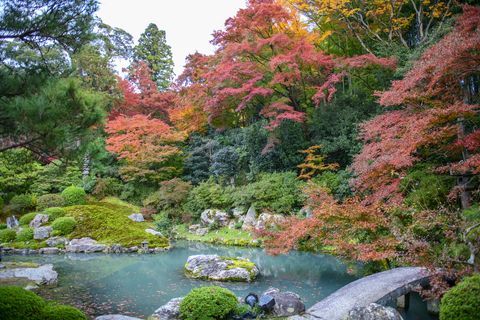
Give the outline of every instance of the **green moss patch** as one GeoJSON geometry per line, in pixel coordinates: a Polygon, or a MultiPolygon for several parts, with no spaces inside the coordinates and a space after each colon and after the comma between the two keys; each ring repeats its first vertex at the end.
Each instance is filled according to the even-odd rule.
{"type": "Polygon", "coordinates": [[[196,235],[189,232],[187,225],[178,225],[175,230],[176,232],[176,236],[178,239],[182,239],[190,241],[196,241],[217,244],[233,246],[238,246],[257,247],[261,246],[261,241],[253,239],[252,235],[248,232],[242,230],[234,229],[230,229],[226,227],[216,230],[209,232],[203,236],[196,235]]]}
{"type": "Polygon", "coordinates": [[[140,246],[141,242],[145,240],[149,241],[149,247],[165,247],[169,245],[167,238],[154,236],[145,232],[145,229],[153,227],[150,223],[144,222],[134,222],[127,217],[133,213],[132,207],[104,202],[99,202],[86,205],[71,206],[65,208],[66,215],[72,217],[76,220],[77,224],[74,231],[69,236],[69,238],[76,238],[89,237],[103,244],[119,244],[126,247],[135,246],[140,246]]]}

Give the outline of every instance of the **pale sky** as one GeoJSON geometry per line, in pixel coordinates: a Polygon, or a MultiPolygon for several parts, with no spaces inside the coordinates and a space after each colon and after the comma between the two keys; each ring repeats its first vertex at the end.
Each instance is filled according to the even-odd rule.
{"type": "Polygon", "coordinates": [[[235,15],[239,8],[245,7],[245,0],[127,0],[101,0],[100,9],[98,15],[104,22],[114,27],[122,28],[133,36],[136,42],[149,23],[155,23],[159,28],[166,31],[167,42],[172,48],[173,58],[175,65],[174,71],[177,77],[182,71],[186,56],[196,51],[207,54],[214,52],[214,47],[210,43],[212,32],[223,28],[225,20],[235,15]]]}

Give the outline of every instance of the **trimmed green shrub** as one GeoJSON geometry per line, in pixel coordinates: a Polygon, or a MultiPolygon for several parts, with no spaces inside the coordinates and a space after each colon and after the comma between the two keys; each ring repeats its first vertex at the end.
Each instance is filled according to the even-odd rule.
{"type": "Polygon", "coordinates": [[[224,319],[231,313],[236,311],[238,302],[235,295],[230,290],[216,286],[210,286],[208,287],[202,287],[191,290],[189,294],[184,298],[180,304],[180,314],[182,319],[187,320],[203,320],[224,319]]]}
{"type": "Polygon", "coordinates": [[[48,215],[49,217],[49,221],[53,221],[57,219],[58,218],[65,216],[66,213],[64,209],[63,208],[55,207],[51,207],[53,208],[48,208],[44,210],[44,213],[48,215]]]}
{"type": "Polygon", "coordinates": [[[16,237],[16,233],[14,230],[10,229],[2,229],[4,230],[0,230],[0,243],[4,243],[13,241],[16,237]]]}
{"type": "Polygon", "coordinates": [[[220,185],[216,183],[212,178],[195,187],[191,190],[186,200],[184,207],[185,210],[195,216],[199,216],[203,210],[212,208],[219,209],[225,209],[229,208],[234,204],[231,196],[232,188],[230,187],[224,188],[220,185]]]}
{"type": "Polygon", "coordinates": [[[464,279],[444,295],[441,301],[440,308],[440,320],[477,320],[479,316],[480,306],[480,274],[475,275],[464,279]]]}
{"type": "Polygon", "coordinates": [[[88,320],[84,313],[76,308],[70,306],[53,304],[48,304],[43,310],[42,317],[46,320],[88,320]]]}
{"type": "Polygon", "coordinates": [[[38,210],[43,210],[47,208],[54,207],[61,207],[65,205],[65,202],[63,198],[60,194],[47,194],[39,197],[38,196],[37,202],[37,206],[38,210]]]}
{"type": "Polygon", "coordinates": [[[34,235],[33,229],[28,227],[26,227],[19,231],[16,235],[16,241],[28,241],[33,239],[34,235]]]}
{"type": "Polygon", "coordinates": [[[65,189],[61,194],[65,202],[66,207],[67,206],[76,205],[81,205],[86,204],[86,194],[83,188],[78,187],[74,186],[70,186],[65,189]]]}
{"type": "Polygon", "coordinates": [[[164,235],[170,237],[172,234],[173,222],[168,217],[166,214],[158,214],[154,216],[154,219],[157,231],[161,232],[164,235]]]}
{"type": "Polygon", "coordinates": [[[17,320],[21,319],[38,320],[42,320],[42,311],[46,304],[43,299],[32,292],[16,286],[0,286],[0,319],[5,320],[17,320]]]}
{"type": "Polygon", "coordinates": [[[21,217],[20,216],[19,223],[21,225],[29,225],[29,224],[35,217],[38,213],[39,212],[31,212],[26,214],[21,217]]]}
{"type": "Polygon", "coordinates": [[[23,213],[30,211],[35,209],[36,205],[36,199],[34,195],[27,194],[24,194],[20,195],[13,196],[9,203],[9,207],[12,212],[23,213]]]}
{"type": "Polygon", "coordinates": [[[3,223],[0,223],[0,230],[8,229],[7,228],[7,224],[3,223]]]}
{"type": "Polygon", "coordinates": [[[70,233],[75,229],[76,223],[75,219],[71,217],[60,217],[53,221],[52,225],[51,225],[54,232],[52,233],[55,235],[66,235],[70,233]]]}

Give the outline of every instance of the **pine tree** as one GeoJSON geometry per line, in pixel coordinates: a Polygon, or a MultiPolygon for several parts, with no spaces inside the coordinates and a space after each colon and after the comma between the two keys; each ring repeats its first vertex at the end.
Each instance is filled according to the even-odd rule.
{"type": "Polygon", "coordinates": [[[170,85],[174,75],[173,68],[174,64],[172,58],[171,47],[167,44],[165,31],[159,30],[156,24],[151,23],[140,36],[138,44],[134,49],[134,62],[145,61],[152,71],[152,79],[157,85],[160,90],[166,90],[170,85]]]}

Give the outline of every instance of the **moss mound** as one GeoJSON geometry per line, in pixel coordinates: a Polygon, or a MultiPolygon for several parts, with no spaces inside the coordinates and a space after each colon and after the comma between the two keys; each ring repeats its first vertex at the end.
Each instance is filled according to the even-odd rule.
{"type": "Polygon", "coordinates": [[[44,210],[44,213],[48,215],[49,217],[49,221],[53,221],[57,219],[58,218],[65,216],[66,213],[64,209],[59,207],[52,207],[44,210]]]}
{"type": "Polygon", "coordinates": [[[16,241],[28,241],[33,239],[34,235],[33,229],[28,227],[27,227],[25,228],[24,228],[16,234],[16,241]]]}
{"type": "Polygon", "coordinates": [[[144,222],[134,222],[127,217],[134,212],[129,207],[103,202],[99,202],[94,204],[77,206],[66,207],[67,216],[73,217],[77,223],[75,230],[70,235],[71,238],[90,237],[104,244],[119,244],[123,246],[139,246],[143,240],[147,240],[150,247],[164,247],[168,246],[168,239],[162,237],[154,236],[146,232],[145,229],[151,228],[151,224],[144,222]]]}
{"type": "Polygon", "coordinates": [[[480,274],[479,274],[466,278],[446,293],[441,301],[440,308],[440,320],[474,320],[479,319],[480,313],[480,274]]]}
{"type": "Polygon", "coordinates": [[[73,307],[64,305],[48,304],[43,310],[43,319],[47,320],[88,320],[88,318],[79,310],[73,307]]]}
{"type": "Polygon", "coordinates": [[[35,217],[38,213],[39,212],[31,212],[26,214],[21,217],[20,216],[19,223],[21,225],[29,225],[29,224],[35,217]]]}
{"type": "Polygon", "coordinates": [[[86,194],[83,188],[78,187],[74,186],[70,186],[65,189],[61,194],[64,200],[66,206],[67,205],[81,205],[86,203],[86,194]]]}
{"type": "Polygon", "coordinates": [[[42,298],[31,292],[19,287],[13,286],[6,286],[4,287],[0,287],[0,319],[5,320],[17,320],[21,319],[42,320],[42,311],[46,304],[42,298]]]}
{"type": "Polygon", "coordinates": [[[13,241],[16,237],[16,233],[14,230],[10,229],[2,229],[4,230],[0,230],[0,243],[4,243],[13,241]]]}
{"type": "Polygon", "coordinates": [[[64,206],[65,202],[63,198],[60,194],[48,194],[38,197],[37,202],[37,210],[43,210],[47,208],[54,207],[60,207],[64,206]]]}
{"type": "Polygon", "coordinates": [[[70,233],[74,230],[76,226],[76,222],[74,218],[70,217],[62,217],[58,218],[54,221],[53,222],[51,226],[54,231],[54,235],[66,235],[70,233]]]}
{"type": "Polygon", "coordinates": [[[182,319],[187,320],[203,320],[226,319],[228,315],[235,311],[237,307],[237,298],[230,290],[216,286],[212,286],[208,287],[202,287],[193,289],[182,301],[180,304],[180,314],[182,319]]]}

